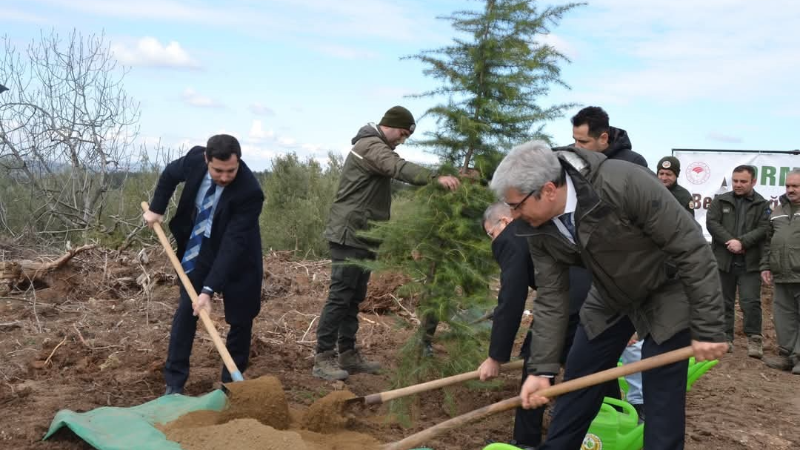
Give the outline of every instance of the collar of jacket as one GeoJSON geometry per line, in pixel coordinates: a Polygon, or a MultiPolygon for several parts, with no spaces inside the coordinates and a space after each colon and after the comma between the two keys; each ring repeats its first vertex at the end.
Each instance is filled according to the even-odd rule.
{"type": "MultiPolygon", "coordinates": [[[[767,201],[763,197],[754,190],[749,195],[744,197],[746,199],[752,202],[752,204],[756,204],[767,201]]],[[[729,191],[718,196],[720,201],[724,201],[729,203],[734,204],[736,199],[735,195],[733,191],[729,191]]]]}
{"type": "Polygon", "coordinates": [[[351,144],[354,145],[360,140],[369,137],[377,137],[393,150],[396,148],[388,142],[386,137],[380,128],[380,126],[374,123],[370,122],[360,128],[355,136],[351,140],[351,144]]]}
{"type": "Polygon", "coordinates": [[[672,191],[678,187],[679,187],[679,184],[677,180],[675,180],[677,181],[670,186],[668,188],[669,191],[672,191]]]}
{"type": "Polygon", "coordinates": [[[780,205],[784,207],[789,206],[792,204],[786,194],[782,194],[779,198],[778,200],[780,205]]]}
{"type": "Polygon", "coordinates": [[[603,152],[608,158],[612,158],[617,153],[624,150],[632,150],[632,144],[625,130],[609,126],[609,147],[603,152]]]}

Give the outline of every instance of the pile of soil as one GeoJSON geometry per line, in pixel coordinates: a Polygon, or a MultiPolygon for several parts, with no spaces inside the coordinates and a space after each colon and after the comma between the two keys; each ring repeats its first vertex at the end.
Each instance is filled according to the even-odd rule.
{"type": "Polygon", "coordinates": [[[261,423],[279,430],[288,429],[290,422],[289,410],[281,382],[275,376],[264,376],[256,379],[248,380],[244,382],[232,383],[227,384],[229,402],[227,408],[221,412],[221,422],[225,423],[237,419],[249,418],[256,419],[261,423]]]}
{"type": "Polygon", "coordinates": [[[226,409],[220,412],[204,410],[188,413],[171,422],[158,426],[169,440],[177,442],[186,450],[207,450],[223,448],[270,450],[351,450],[376,449],[380,447],[380,443],[369,435],[343,429],[349,421],[343,416],[344,400],[356,397],[350,391],[335,391],[314,403],[304,414],[290,414],[280,381],[274,377],[262,377],[257,379],[229,385],[229,400],[226,409]]]}
{"type": "Polygon", "coordinates": [[[227,423],[205,427],[171,428],[166,434],[169,439],[179,443],[184,450],[202,450],[227,448],[236,449],[283,450],[307,450],[308,448],[299,434],[291,431],[279,431],[272,427],[265,425],[254,419],[235,419],[227,423]]]}
{"type": "Polygon", "coordinates": [[[357,397],[352,392],[344,390],[345,391],[334,391],[312,404],[306,412],[303,418],[303,428],[312,431],[322,433],[328,433],[346,427],[348,420],[344,413],[344,401],[357,397]]]}

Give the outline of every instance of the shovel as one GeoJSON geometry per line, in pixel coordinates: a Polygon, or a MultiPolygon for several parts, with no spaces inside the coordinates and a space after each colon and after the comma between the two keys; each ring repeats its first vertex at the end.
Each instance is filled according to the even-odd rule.
{"type": "MultiPolygon", "coordinates": [[[[230,374],[233,381],[243,381],[244,379],[220,337],[214,324],[205,310],[201,310],[199,316],[215,347],[222,358],[224,364],[230,374]]],[[[159,222],[155,222],[153,227],[166,253],[178,275],[193,304],[198,302],[198,296],[191,282],[188,278],[159,222]]],[[[149,206],[147,202],[142,202],[141,206],[144,212],[149,211],[149,206]]]]}
{"type": "MultiPolygon", "coordinates": [[[[553,398],[566,393],[607,382],[625,376],[685,360],[693,356],[693,348],[689,346],[680,349],[643,359],[638,362],[621,366],[578,378],[543,389],[537,392],[541,396],[553,398]]],[[[455,429],[493,414],[522,406],[521,397],[516,396],[464,414],[448,420],[432,427],[421,431],[396,442],[384,445],[381,450],[406,450],[416,447],[448,431],[455,429]]]]}
{"type": "MultiPolygon", "coordinates": [[[[475,379],[479,379],[479,373],[477,370],[468,372],[444,378],[434,380],[393,390],[345,400],[345,406],[360,403],[364,405],[372,405],[381,404],[399,398],[432,390],[475,379]]],[[[522,368],[524,362],[523,359],[500,365],[500,370],[504,371],[522,368]]]]}

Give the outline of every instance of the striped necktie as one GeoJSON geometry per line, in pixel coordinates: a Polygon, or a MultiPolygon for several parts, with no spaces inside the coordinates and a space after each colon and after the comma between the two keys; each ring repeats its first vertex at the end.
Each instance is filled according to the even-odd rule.
{"type": "Polygon", "coordinates": [[[216,184],[212,182],[204,197],[193,228],[181,264],[184,270],[187,274],[195,268],[196,259],[199,254],[202,242],[207,228],[211,219],[211,214],[214,203],[216,184]]]}
{"type": "Polygon", "coordinates": [[[574,214],[570,212],[559,216],[559,218],[573,238],[573,240],[576,240],[576,232],[574,224],[572,219],[574,214]]]}

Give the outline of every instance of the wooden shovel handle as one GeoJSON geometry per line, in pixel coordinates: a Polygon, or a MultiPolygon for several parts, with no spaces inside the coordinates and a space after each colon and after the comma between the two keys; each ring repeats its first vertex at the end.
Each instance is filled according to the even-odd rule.
{"type": "MultiPolygon", "coordinates": [[[[558,384],[538,391],[539,395],[551,398],[573,391],[607,382],[625,376],[685,360],[693,356],[693,348],[689,346],[642,360],[641,361],[606,370],[558,384]]],[[[521,398],[517,396],[481,408],[451,419],[407,437],[400,441],[384,445],[382,450],[407,450],[418,446],[446,432],[460,427],[493,414],[521,406],[521,398]]]]}
{"type": "MultiPolygon", "coordinates": [[[[222,358],[224,364],[234,381],[242,381],[243,377],[221,339],[213,322],[210,318],[205,310],[201,310],[199,316],[215,347],[222,358]]],[[[198,296],[191,282],[185,272],[159,222],[155,222],[153,227],[173,267],[178,275],[193,304],[197,303],[198,296]]],[[[141,206],[144,212],[149,211],[149,204],[142,201],[141,206]]]]}
{"type": "MultiPolygon", "coordinates": [[[[475,379],[479,379],[479,371],[473,371],[435,380],[398,389],[369,395],[364,397],[364,405],[381,404],[385,402],[399,398],[448,386],[475,379]]],[[[500,365],[500,370],[504,371],[522,368],[524,362],[523,359],[500,365]]]]}

